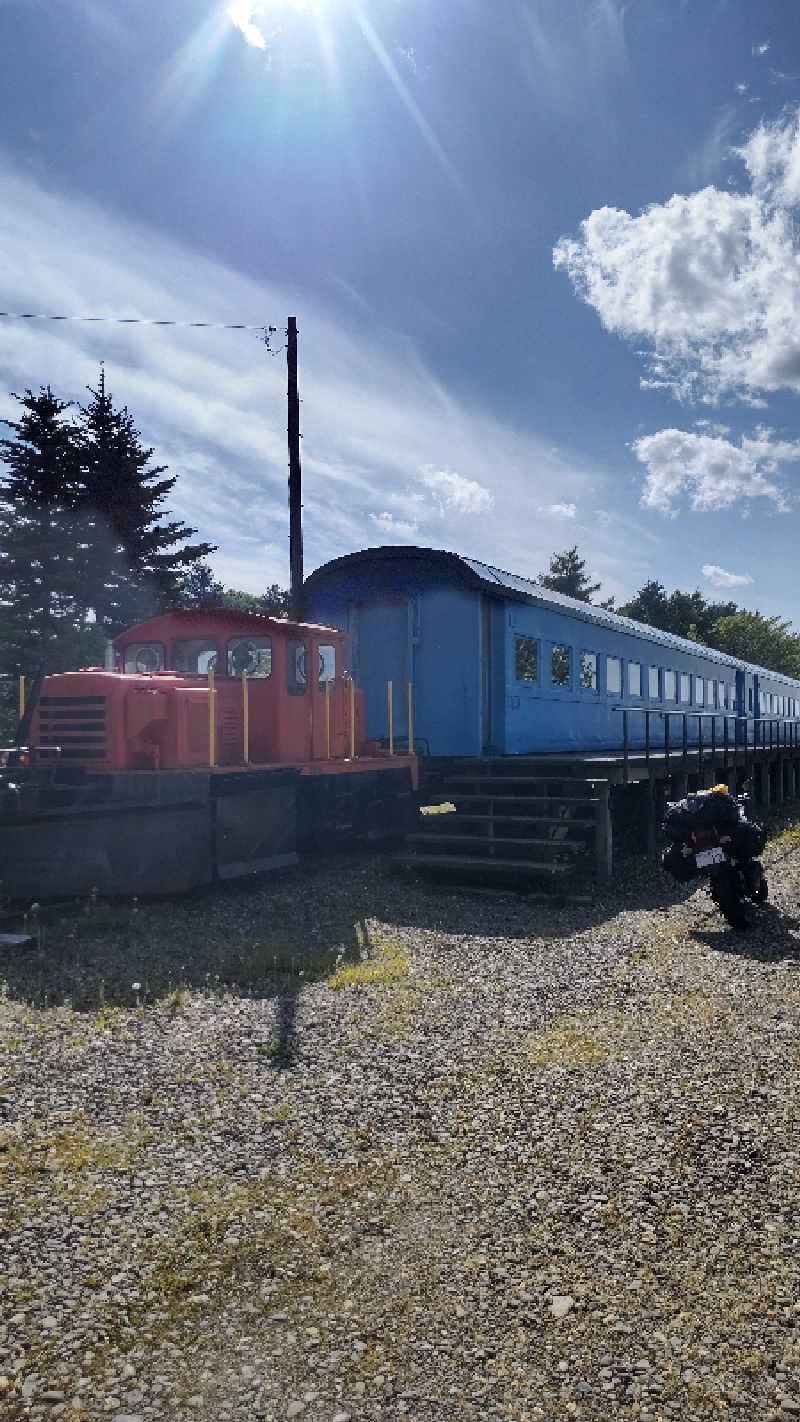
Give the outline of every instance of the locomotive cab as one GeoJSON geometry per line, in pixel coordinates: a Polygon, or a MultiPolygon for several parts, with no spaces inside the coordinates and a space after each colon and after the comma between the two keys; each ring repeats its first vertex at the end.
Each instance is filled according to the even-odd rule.
{"type": "Polygon", "coordinates": [[[340,630],[224,608],[173,611],[129,629],[114,641],[114,671],[90,669],[45,678],[31,733],[42,747],[59,746],[62,762],[102,771],[183,769],[203,766],[300,765],[313,761],[342,760],[363,750],[363,696],[351,684],[348,637],[340,630]]]}

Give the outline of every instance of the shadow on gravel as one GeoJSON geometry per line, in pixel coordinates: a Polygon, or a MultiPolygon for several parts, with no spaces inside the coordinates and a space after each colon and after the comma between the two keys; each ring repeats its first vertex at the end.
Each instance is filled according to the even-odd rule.
{"type": "Polygon", "coordinates": [[[520,892],[485,893],[454,884],[432,884],[399,875],[386,858],[350,853],[299,866],[272,878],[222,886],[181,899],[140,902],[86,901],[29,915],[21,926],[35,938],[33,946],[17,952],[0,949],[0,985],[12,999],[40,1009],[65,1004],[76,1012],[102,1012],[160,1003],[177,1012],[187,992],[230,993],[238,996],[277,999],[277,1035],[273,1056],[276,1065],[290,1064],[298,996],[306,984],[326,978],[340,966],[380,952],[395,930],[411,928],[486,939],[487,953],[511,940],[558,939],[599,926],[620,911],[668,909],[687,897],[650,862],[627,866],[614,881],[588,886],[589,903],[542,903],[520,892]]]}
{"type": "Polygon", "coordinates": [[[751,912],[748,929],[737,931],[732,929],[720,919],[717,927],[703,929],[695,928],[690,931],[690,937],[715,950],[764,962],[791,960],[800,961],[800,919],[783,913],[772,905],[751,912]]]}

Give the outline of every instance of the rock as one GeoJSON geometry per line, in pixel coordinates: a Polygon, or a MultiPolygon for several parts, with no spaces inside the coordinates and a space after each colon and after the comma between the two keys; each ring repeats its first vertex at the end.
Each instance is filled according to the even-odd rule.
{"type": "Polygon", "coordinates": [[[557,1319],[561,1319],[565,1317],[574,1306],[575,1300],[570,1296],[555,1295],[552,1299],[550,1307],[551,1314],[557,1319]]]}
{"type": "Polygon", "coordinates": [[[299,1400],[292,1400],[287,1404],[286,1413],[287,1419],[292,1419],[300,1416],[305,1409],[305,1404],[299,1400]]]}

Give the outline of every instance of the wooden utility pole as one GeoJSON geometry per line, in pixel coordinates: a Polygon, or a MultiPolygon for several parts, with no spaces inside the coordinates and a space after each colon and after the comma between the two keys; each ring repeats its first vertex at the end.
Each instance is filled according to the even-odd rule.
{"type": "Polygon", "coordinates": [[[288,395],[289,503],[290,577],[290,619],[299,620],[302,614],[303,566],[300,442],[298,385],[297,374],[297,319],[289,316],[287,337],[288,395]]]}

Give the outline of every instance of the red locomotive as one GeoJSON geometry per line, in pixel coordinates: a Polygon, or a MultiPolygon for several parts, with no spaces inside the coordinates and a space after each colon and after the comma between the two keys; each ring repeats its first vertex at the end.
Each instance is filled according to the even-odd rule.
{"type": "Polygon", "coordinates": [[[347,633],[220,607],[172,611],[129,629],[115,641],[113,669],[94,668],[44,677],[28,721],[32,766],[9,773],[0,818],[0,873],[5,894],[13,898],[83,892],[120,893],[171,892],[294,862],[298,852],[344,836],[375,838],[402,835],[413,812],[418,770],[414,755],[390,755],[363,737],[363,696],[352,681],[347,633]]]}

